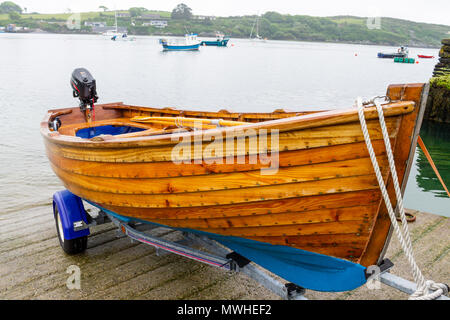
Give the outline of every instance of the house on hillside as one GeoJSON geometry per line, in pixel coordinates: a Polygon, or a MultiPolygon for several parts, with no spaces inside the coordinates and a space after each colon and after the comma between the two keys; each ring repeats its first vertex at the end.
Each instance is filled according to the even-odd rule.
{"type": "Polygon", "coordinates": [[[138,18],[141,20],[160,20],[161,18],[162,17],[158,14],[143,14],[138,18]]]}
{"type": "MultiPolygon", "coordinates": [[[[96,26],[92,27],[92,32],[100,34],[106,33],[109,31],[115,31],[115,27],[110,26],[98,27],[94,27],[96,26]]],[[[118,27],[118,33],[127,33],[128,31],[126,27],[118,27]]]]}
{"type": "Polygon", "coordinates": [[[106,26],[106,22],[93,22],[85,21],[84,26],[89,27],[104,27],[106,26]]]}
{"type": "Polygon", "coordinates": [[[214,16],[208,16],[200,15],[196,15],[192,17],[194,18],[192,19],[197,20],[216,20],[216,17],[214,16]]]}
{"type": "Polygon", "coordinates": [[[166,28],[168,25],[168,21],[166,20],[153,20],[149,22],[145,22],[141,25],[146,26],[150,26],[158,28],[166,28]]]}
{"type": "Polygon", "coordinates": [[[117,15],[117,17],[122,18],[131,18],[131,14],[128,12],[118,12],[117,15]]]}

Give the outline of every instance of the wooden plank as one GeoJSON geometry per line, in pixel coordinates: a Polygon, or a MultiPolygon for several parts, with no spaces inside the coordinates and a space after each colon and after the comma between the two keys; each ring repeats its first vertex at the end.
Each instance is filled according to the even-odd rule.
{"type": "Polygon", "coordinates": [[[188,228],[192,229],[223,228],[257,227],[266,226],[278,226],[302,224],[310,224],[343,221],[365,220],[371,222],[378,208],[377,204],[369,206],[362,206],[331,209],[324,209],[311,211],[280,213],[275,214],[271,212],[263,215],[241,216],[222,218],[202,218],[182,220],[168,219],[159,219],[146,216],[145,219],[149,219],[162,225],[169,225],[180,228],[188,228]]]}
{"type": "MultiPolygon", "coordinates": [[[[236,163],[230,164],[207,163],[203,161],[199,165],[193,161],[188,165],[179,165],[171,161],[146,163],[114,163],[92,162],[65,158],[55,153],[48,153],[49,160],[56,166],[66,171],[89,176],[99,177],[132,178],[158,178],[184,176],[199,175],[208,175],[216,173],[238,172],[256,170],[267,167],[267,164],[262,163],[258,156],[256,164],[250,164],[249,156],[245,156],[243,164],[236,163]]],[[[279,153],[279,168],[324,163],[335,161],[341,161],[360,158],[365,158],[369,156],[364,142],[319,148],[305,149],[300,152],[296,151],[284,151],[279,153]]],[[[374,150],[377,155],[385,155],[386,153],[383,140],[374,140],[373,143],[374,150]]],[[[391,143],[396,142],[392,138],[391,143]]]]}
{"type": "Polygon", "coordinates": [[[152,207],[179,207],[219,205],[238,203],[243,203],[256,201],[281,199],[315,195],[324,194],[340,193],[354,191],[376,189],[378,186],[375,175],[371,174],[372,175],[330,179],[309,182],[304,182],[271,186],[263,186],[256,188],[243,188],[228,190],[201,192],[178,194],[144,195],[109,193],[99,192],[85,189],[70,183],[70,181],[63,181],[66,187],[73,193],[83,198],[102,204],[127,207],[151,208],[152,207]]]}
{"type": "Polygon", "coordinates": [[[284,226],[275,226],[245,227],[235,228],[231,227],[225,228],[200,228],[196,230],[218,234],[241,237],[256,236],[286,236],[295,235],[299,236],[308,235],[320,235],[318,234],[330,235],[330,237],[334,234],[347,234],[366,233],[370,231],[370,227],[369,223],[361,220],[357,221],[333,222],[310,224],[303,224],[284,226]]]}
{"type": "Polygon", "coordinates": [[[271,243],[277,245],[291,245],[299,247],[307,247],[311,248],[320,247],[339,247],[343,246],[347,247],[354,246],[365,246],[369,235],[369,233],[357,233],[353,234],[334,234],[333,236],[325,235],[307,235],[297,236],[299,235],[291,236],[274,236],[248,237],[248,239],[258,241],[271,243]]]}
{"type": "MultiPolygon", "coordinates": [[[[53,170],[62,181],[70,181],[70,185],[76,185],[81,188],[99,192],[125,194],[182,194],[192,192],[247,188],[263,186],[294,183],[298,182],[317,181],[325,179],[332,179],[338,177],[347,177],[369,175],[373,173],[370,158],[357,159],[319,164],[283,168],[279,168],[277,173],[273,175],[261,175],[260,170],[220,174],[211,174],[207,176],[185,176],[170,178],[110,178],[86,176],[65,171],[52,164],[53,170]]],[[[381,171],[385,173],[388,168],[387,157],[379,157],[381,171]]]]}
{"type": "Polygon", "coordinates": [[[323,209],[334,209],[346,207],[359,206],[363,198],[367,205],[379,204],[380,194],[375,190],[368,190],[366,191],[360,191],[334,194],[310,196],[303,197],[260,201],[249,203],[233,204],[217,206],[161,208],[148,208],[118,207],[110,205],[103,205],[106,209],[126,215],[144,219],[174,219],[178,220],[193,219],[206,219],[241,216],[251,216],[295,212],[305,212],[323,209]]]}

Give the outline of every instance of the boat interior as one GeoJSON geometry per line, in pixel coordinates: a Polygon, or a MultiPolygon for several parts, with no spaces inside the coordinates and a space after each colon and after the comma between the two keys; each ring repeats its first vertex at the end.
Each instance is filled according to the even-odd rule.
{"type": "Polygon", "coordinates": [[[87,120],[86,113],[77,108],[50,110],[48,116],[48,123],[52,123],[56,118],[60,123],[57,132],[62,135],[78,137],[88,139],[119,138],[126,138],[168,134],[182,130],[190,131],[199,129],[209,129],[221,126],[235,126],[273,120],[305,115],[320,112],[290,112],[282,109],[278,109],[271,113],[236,113],[223,110],[216,112],[177,110],[172,108],[156,108],[132,106],[121,103],[112,103],[95,106],[91,120],[87,120]]]}

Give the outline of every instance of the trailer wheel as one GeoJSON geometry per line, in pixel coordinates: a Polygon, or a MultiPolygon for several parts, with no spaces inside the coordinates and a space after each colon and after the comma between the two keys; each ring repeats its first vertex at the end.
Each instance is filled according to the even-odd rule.
{"type": "Polygon", "coordinates": [[[69,240],[65,239],[60,215],[59,210],[56,204],[54,207],[54,214],[56,226],[59,242],[64,252],[70,255],[74,255],[83,252],[87,247],[87,235],[79,238],[69,240]]]}

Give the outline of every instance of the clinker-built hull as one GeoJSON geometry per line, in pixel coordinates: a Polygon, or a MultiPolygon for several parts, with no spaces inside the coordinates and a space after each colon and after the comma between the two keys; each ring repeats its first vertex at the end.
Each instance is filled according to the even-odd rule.
{"type": "MultiPolygon", "coordinates": [[[[88,124],[78,108],[53,110],[48,113],[41,126],[49,159],[55,173],[72,193],[123,219],[133,219],[207,235],[225,244],[245,256],[291,281],[303,286],[326,291],[348,290],[364,283],[364,268],[380,262],[389,237],[390,223],[364,140],[356,108],[312,113],[290,113],[279,110],[271,114],[185,111],[138,107],[119,104],[96,105],[96,121],[88,124]],[[161,130],[163,126],[130,121],[135,116],[222,119],[249,123],[241,126],[158,135],[147,135],[153,130],[161,130]],[[48,125],[57,117],[62,121],[59,131],[51,131],[48,125]],[[327,275],[325,283],[317,284],[317,272],[327,275]],[[94,127],[96,131],[82,138],[80,133],[94,127]],[[266,145],[253,144],[267,135],[266,145]],[[231,136],[233,143],[227,144],[227,137],[231,136]]],[[[388,94],[392,102],[384,106],[385,118],[392,145],[400,182],[404,187],[408,174],[408,164],[411,160],[421,122],[420,111],[426,97],[423,84],[389,86],[388,94]]],[[[386,152],[376,109],[369,107],[364,111],[370,134],[392,202],[396,202],[387,162],[386,152]]]]}

